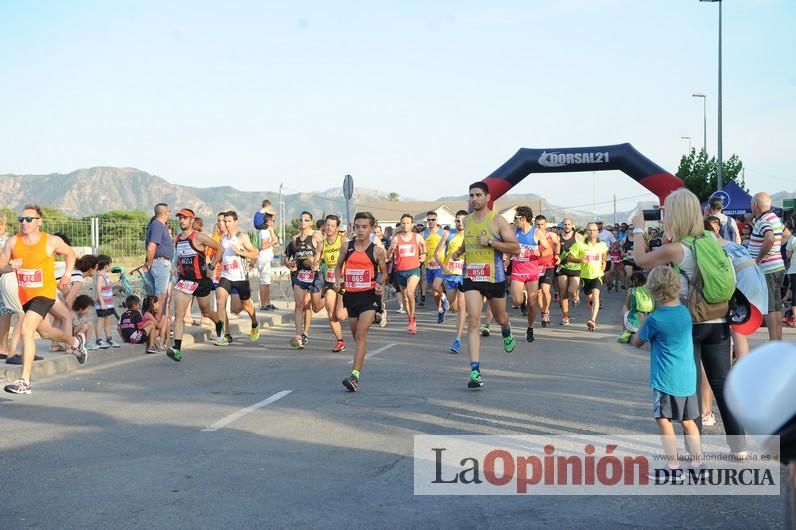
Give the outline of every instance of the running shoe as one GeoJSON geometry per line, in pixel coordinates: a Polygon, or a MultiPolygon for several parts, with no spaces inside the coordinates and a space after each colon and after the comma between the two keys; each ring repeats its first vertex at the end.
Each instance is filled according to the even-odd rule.
{"type": "Polygon", "coordinates": [[[251,342],[257,342],[260,336],[260,327],[259,325],[257,326],[252,328],[250,332],[250,338],[251,342]]]}
{"type": "Polygon", "coordinates": [[[303,346],[306,346],[310,341],[310,339],[306,333],[305,333],[301,335],[301,341],[303,346]]]}
{"type": "Polygon", "coordinates": [[[442,298],[442,306],[445,312],[449,311],[450,309],[450,303],[446,296],[442,298]]]}
{"type": "Polygon", "coordinates": [[[227,343],[231,343],[233,342],[233,338],[231,334],[228,333],[224,335],[225,339],[226,339],[227,343]]]}
{"type": "Polygon", "coordinates": [[[75,356],[79,364],[85,364],[88,356],[85,346],[85,334],[81,332],[74,337],[77,341],[77,346],[72,348],[72,352],[75,356]]]}
{"type": "Polygon", "coordinates": [[[426,299],[426,295],[421,295],[420,299],[418,303],[419,306],[424,306],[425,304],[426,299]]]}
{"type": "Polygon", "coordinates": [[[101,339],[98,339],[96,343],[99,349],[109,349],[110,347],[110,345],[105,342],[101,339]]]}
{"type": "Polygon", "coordinates": [[[519,306],[521,313],[523,316],[527,316],[528,311],[527,304],[527,299],[523,299],[523,301],[521,305],[519,306]]]}
{"type": "Polygon", "coordinates": [[[556,293],[558,292],[554,293],[553,302],[557,303],[560,302],[560,297],[558,293],[556,293]]]}
{"type": "Polygon", "coordinates": [[[90,342],[85,344],[85,349],[89,351],[97,350],[100,348],[94,343],[92,343],[90,342]]]}
{"type": "Polygon", "coordinates": [[[715,414],[711,411],[711,412],[702,415],[702,425],[705,426],[713,426],[717,423],[716,422],[715,414]]]}
{"type": "Polygon", "coordinates": [[[504,351],[507,353],[511,353],[515,349],[516,343],[514,337],[510,335],[509,337],[504,337],[503,339],[503,343],[504,351]]]}
{"type": "Polygon", "coordinates": [[[438,324],[440,324],[444,323],[445,319],[445,312],[441,307],[440,310],[438,312],[438,324]]]}
{"type": "Polygon", "coordinates": [[[628,343],[629,342],[632,335],[632,333],[631,332],[626,330],[617,338],[617,342],[624,344],[628,343]]]}
{"type": "Polygon", "coordinates": [[[374,316],[374,320],[373,323],[377,325],[380,325],[382,319],[382,315],[381,313],[377,311],[374,316]]]}
{"type": "Polygon", "coordinates": [[[171,359],[177,362],[181,361],[182,357],[181,352],[179,349],[173,347],[169,347],[166,351],[167,356],[171,359]]]}
{"type": "Polygon", "coordinates": [[[461,340],[459,338],[455,338],[452,343],[449,349],[452,353],[456,353],[456,354],[460,353],[461,344],[461,340]]]}
{"type": "Polygon", "coordinates": [[[304,349],[304,344],[300,336],[296,336],[291,339],[290,343],[292,347],[298,350],[300,350],[304,349]]]}
{"type": "Polygon", "coordinates": [[[382,328],[385,328],[387,325],[387,312],[385,309],[381,314],[381,320],[378,325],[382,328]]]}
{"type": "Polygon", "coordinates": [[[229,338],[225,335],[225,336],[218,337],[214,340],[213,344],[217,346],[226,346],[230,344],[230,342],[229,338]]]}
{"type": "Polygon", "coordinates": [[[413,335],[416,334],[417,329],[415,317],[412,317],[409,322],[408,328],[408,332],[413,335]]]}
{"type": "Polygon", "coordinates": [[[400,314],[405,314],[405,310],[403,306],[400,306],[398,310],[396,312],[400,314]]]}
{"type": "Polygon", "coordinates": [[[490,325],[488,324],[483,324],[481,330],[481,336],[485,337],[489,337],[490,335],[490,325]]]}
{"type": "Polygon", "coordinates": [[[542,318],[541,324],[543,328],[546,328],[550,326],[550,316],[549,311],[545,313],[543,313],[542,318]]]}
{"type": "Polygon", "coordinates": [[[19,379],[4,387],[4,390],[9,393],[18,394],[31,394],[31,385],[22,379],[19,379]]]}
{"type": "Polygon", "coordinates": [[[161,350],[155,345],[154,345],[147,348],[145,353],[148,354],[157,354],[161,353],[161,350]]]}
{"type": "Polygon", "coordinates": [[[336,341],[336,344],[332,351],[336,353],[345,351],[346,347],[345,341],[341,339],[336,341]]]}
{"type": "Polygon", "coordinates": [[[526,331],[526,341],[530,343],[530,342],[534,342],[535,338],[534,337],[533,327],[528,327],[526,331]]]}
{"type": "Polygon", "coordinates": [[[562,317],[561,325],[564,326],[569,326],[571,322],[569,317],[564,317],[563,319],[562,317]]]}
{"type": "Polygon", "coordinates": [[[121,347],[121,344],[114,342],[112,338],[108,338],[107,341],[108,345],[113,348],[117,348],[121,347]]]}
{"type": "Polygon", "coordinates": [[[471,370],[469,380],[467,385],[468,389],[479,389],[483,387],[483,381],[479,370],[471,370]]]}
{"type": "Polygon", "coordinates": [[[343,386],[348,390],[352,392],[356,392],[358,390],[358,386],[359,382],[358,378],[353,375],[350,375],[342,381],[343,386]]]}
{"type": "Polygon", "coordinates": [[[259,312],[260,311],[268,311],[269,309],[267,305],[262,305],[258,307],[259,312]]]}

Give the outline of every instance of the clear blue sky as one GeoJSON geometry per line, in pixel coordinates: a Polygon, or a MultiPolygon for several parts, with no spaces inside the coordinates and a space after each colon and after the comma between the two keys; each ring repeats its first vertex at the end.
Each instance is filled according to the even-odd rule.
{"type": "MultiPolygon", "coordinates": [[[[276,190],[282,181],[292,190],[320,190],[340,185],[343,174],[352,173],[357,184],[422,199],[464,193],[468,184],[491,173],[520,147],[560,147],[628,142],[672,173],[692,136],[694,146],[702,147],[702,100],[690,97],[694,91],[708,94],[708,152],[716,153],[718,5],[691,0],[442,1],[364,2],[38,1],[0,0],[0,173],[53,173],[100,165],[137,167],[176,183],[199,186],[230,184],[245,190],[276,190]]],[[[724,155],[739,154],[747,166],[746,177],[752,191],[796,190],[793,152],[796,139],[796,3],[792,0],[724,0],[724,155]]],[[[515,191],[540,193],[561,206],[577,206],[632,196],[618,206],[629,207],[647,191],[620,173],[528,177],[515,191]]]]}

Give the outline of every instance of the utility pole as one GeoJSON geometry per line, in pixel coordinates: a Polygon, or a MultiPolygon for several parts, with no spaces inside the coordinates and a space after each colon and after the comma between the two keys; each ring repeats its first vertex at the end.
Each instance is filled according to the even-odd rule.
{"type": "Polygon", "coordinates": [[[613,221],[615,225],[617,222],[617,199],[615,193],[613,196],[613,221]]]}
{"type": "Polygon", "coordinates": [[[284,185],[280,182],[279,191],[279,204],[280,226],[280,242],[283,252],[286,247],[285,240],[285,205],[282,192],[284,185]]]}

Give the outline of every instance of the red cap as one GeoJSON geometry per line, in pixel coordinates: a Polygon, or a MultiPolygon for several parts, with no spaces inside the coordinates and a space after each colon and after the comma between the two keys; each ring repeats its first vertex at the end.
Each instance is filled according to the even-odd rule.
{"type": "Polygon", "coordinates": [[[756,331],[761,325],[763,321],[763,316],[758,308],[754,304],[749,304],[750,310],[750,315],[749,319],[746,323],[733,325],[731,327],[733,330],[743,335],[750,335],[756,331]]]}
{"type": "Polygon", "coordinates": [[[193,210],[187,208],[183,208],[177,212],[176,216],[181,217],[189,217],[194,218],[195,214],[193,210]]]}

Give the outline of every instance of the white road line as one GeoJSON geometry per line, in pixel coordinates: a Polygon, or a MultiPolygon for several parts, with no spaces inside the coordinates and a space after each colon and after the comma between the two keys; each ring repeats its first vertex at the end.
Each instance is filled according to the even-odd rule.
{"type": "MultiPolygon", "coordinates": [[[[365,357],[366,359],[374,355],[376,355],[385,351],[395,346],[397,346],[397,343],[390,343],[375,350],[371,352],[366,353],[365,357]]],[[[353,359],[347,363],[350,365],[354,364],[353,363],[353,359]]]]}
{"type": "Polygon", "coordinates": [[[202,430],[202,432],[214,432],[221,429],[240,418],[256,410],[271,404],[286,396],[292,392],[292,390],[283,390],[269,397],[262,401],[245,408],[241,409],[236,412],[231,414],[202,430]]]}

